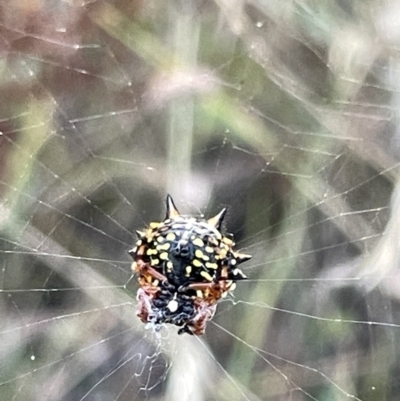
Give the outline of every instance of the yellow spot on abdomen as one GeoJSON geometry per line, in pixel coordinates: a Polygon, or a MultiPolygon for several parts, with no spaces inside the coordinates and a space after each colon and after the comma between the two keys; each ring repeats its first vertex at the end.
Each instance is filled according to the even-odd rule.
{"type": "Polygon", "coordinates": [[[200,271],[200,275],[205,278],[205,279],[209,281],[213,281],[213,279],[211,275],[207,272],[206,271],[202,271],[201,273],[200,271]]]}
{"type": "Polygon", "coordinates": [[[166,237],[167,240],[169,241],[173,241],[177,238],[176,237],[174,233],[169,233],[166,237]]]}
{"type": "Polygon", "coordinates": [[[195,252],[195,256],[200,259],[203,259],[204,255],[202,251],[199,249],[198,248],[195,252]]]}
{"type": "Polygon", "coordinates": [[[157,248],[159,250],[168,250],[170,248],[171,244],[170,243],[166,243],[162,245],[158,245],[157,248]]]}
{"type": "Polygon", "coordinates": [[[213,269],[217,269],[218,267],[217,263],[214,263],[208,262],[204,265],[208,268],[213,269]]]}
{"type": "Polygon", "coordinates": [[[200,267],[202,266],[202,262],[196,259],[192,261],[192,265],[196,267],[200,267]]]}
{"type": "Polygon", "coordinates": [[[199,238],[195,238],[192,243],[197,246],[202,247],[204,246],[204,244],[203,240],[202,240],[199,238]]]}

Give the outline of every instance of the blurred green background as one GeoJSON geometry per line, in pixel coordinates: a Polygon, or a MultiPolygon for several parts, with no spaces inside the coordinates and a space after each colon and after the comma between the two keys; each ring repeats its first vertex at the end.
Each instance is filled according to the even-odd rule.
{"type": "Polygon", "coordinates": [[[400,146],[398,123],[400,83],[400,10],[396,1],[295,1],[261,0],[75,1],[16,0],[0,2],[0,400],[170,400],[379,401],[399,399],[400,352],[399,195],[397,186],[400,146]],[[203,338],[176,335],[176,327],[165,327],[157,337],[136,318],[136,279],[131,275],[128,251],[136,239],[134,231],[163,218],[165,194],[171,193],[181,213],[208,217],[227,206],[226,230],[234,234],[238,248],[254,256],[243,268],[250,280],[240,283],[231,298],[223,301],[203,338]]]}

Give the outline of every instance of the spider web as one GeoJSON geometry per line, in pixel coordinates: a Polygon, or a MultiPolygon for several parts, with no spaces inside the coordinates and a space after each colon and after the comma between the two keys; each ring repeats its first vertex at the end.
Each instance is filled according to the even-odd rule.
{"type": "Polygon", "coordinates": [[[398,14],[396,2],[277,2],[219,0],[194,2],[154,1],[18,2],[0,5],[1,80],[0,123],[0,201],[0,398],[10,400],[138,400],[143,399],[188,400],[396,400],[398,396],[400,310],[399,306],[398,237],[399,194],[397,184],[399,162],[398,115],[398,14]],[[163,218],[165,193],[171,193],[181,213],[209,217],[228,206],[226,229],[235,235],[237,248],[254,256],[243,268],[249,279],[239,283],[234,293],[222,302],[204,337],[177,336],[175,327],[163,327],[159,334],[144,326],[136,316],[136,279],[132,276],[128,251],[136,240],[135,231],[163,218]]]}

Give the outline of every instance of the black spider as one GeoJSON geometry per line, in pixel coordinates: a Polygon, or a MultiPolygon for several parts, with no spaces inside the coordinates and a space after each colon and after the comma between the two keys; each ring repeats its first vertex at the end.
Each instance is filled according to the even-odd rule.
{"type": "Polygon", "coordinates": [[[132,267],[133,271],[138,274],[140,287],[138,291],[138,315],[143,322],[157,324],[169,323],[182,327],[177,333],[203,334],[207,323],[214,315],[217,302],[235,288],[235,282],[246,278],[237,265],[251,258],[251,255],[242,254],[233,250],[234,241],[220,232],[222,221],[226,213],[226,209],[207,221],[187,216],[181,216],[175,206],[171,197],[167,196],[167,213],[164,222],[152,222],[145,232],[137,232],[139,239],[133,249],[129,251],[134,260],[132,267]]]}

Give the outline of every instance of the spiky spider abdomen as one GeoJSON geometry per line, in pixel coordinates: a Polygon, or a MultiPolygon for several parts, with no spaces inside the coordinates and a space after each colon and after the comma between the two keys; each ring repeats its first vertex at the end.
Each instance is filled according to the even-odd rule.
{"type": "Polygon", "coordinates": [[[139,275],[138,306],[138,315],[143,322],[156,324],[171,323],[182,327],[177,333],[203,334],[207,323],[214,315],[217,302],[235,288],[235,281],[246,278],[237,265],[246,260],[250,259],[250,255],[241,254],[233,250],[234,242],[219,231],[226,212],[225,208],[216,216],[206,221],[187,216],[181,216],[175,206],[171,197],[167,195],[167,214],[164,222],[152,223],[145,232],[137,232],[139,239],[133,249],[129,251],[134,260],[132,270],[139,275]]]}

